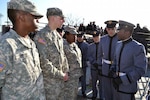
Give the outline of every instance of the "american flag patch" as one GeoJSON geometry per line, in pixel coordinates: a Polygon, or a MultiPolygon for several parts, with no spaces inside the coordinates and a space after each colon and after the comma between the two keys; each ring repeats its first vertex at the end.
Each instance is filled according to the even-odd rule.
{"type": "Polygon", "coordinates": [[[38,42],[42,44],[46,44],[45,39],[44,41],[41,37],[40,39],[39,37],[38,42]]]}
{"type": "Polygon", "coordinates": [[[5,64],[0,63],[0,73],[2,71],[5,66],[5,64]]]}

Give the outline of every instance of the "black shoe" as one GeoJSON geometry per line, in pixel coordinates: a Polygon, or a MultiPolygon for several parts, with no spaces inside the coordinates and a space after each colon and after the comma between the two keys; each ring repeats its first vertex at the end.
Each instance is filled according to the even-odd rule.
{"type": "Polygon", "coordinates": [[[96,100],[96,97],[93,97],[90,99],[95,100],[96,100]]]}
{"type": "Polygon", "coordinates": [[[85,99],[87,97],[85,93],[83,92],[82,91],[82,95],[85,99]]]}

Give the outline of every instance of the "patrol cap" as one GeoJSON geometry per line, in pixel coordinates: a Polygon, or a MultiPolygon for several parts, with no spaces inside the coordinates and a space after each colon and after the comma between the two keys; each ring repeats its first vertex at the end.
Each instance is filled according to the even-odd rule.
{"type": "Polygon", "coordinates": [[[81,37],[85,34],[83,32],[79,32],[77,35],[77,37],[81,37]]]}
{"type": "Polygon", "coordinates": [[[105,23],[107,28],[114,28],[118,22],[118,21],[113,20],[109,20],[104,22],[105,23]]]}
{"type": "Polygon", "coordinates": [[[47,19],[49,15],[50,16],[59,16],[64,18],[64,16],[62,10],[58,8],[48,8],[47,11],[47,19]]]}
{"type": "Polygon", "coordinates": [[[92,37],[95,37],[100,35],[100,32],[98,31],[94,31],[92,35],[94,36],[92,37]]]}
{"type": "Polygon", "coordinates": [[[31,2],[27,0],[10,0],[7,5],[7,9],[19,10],[22,11],[27,12],[36,17],[39,18],[43,17],[43,15],[41,15],[41,14],[37,12],[37,9],[35,5],[31,2]]]}
{"type": "Polygon", "coordinates": [[[121,20],[119,20],[119,25],[118,30],[124,29],[133,30],[135,26],[135,25],[129,22],[121,20]]]}
{"type": "Polygon", "coordinates": [[[79,33],[77,32],[75,27],[71,26],[65,26],[64,29],[65,32],[69,32],[71,34],[75,34],[75,35],[79,33]]]}

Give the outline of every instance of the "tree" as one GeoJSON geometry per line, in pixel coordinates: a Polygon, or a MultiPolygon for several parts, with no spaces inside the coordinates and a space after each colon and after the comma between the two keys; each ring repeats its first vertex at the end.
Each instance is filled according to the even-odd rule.
{"type": "Polygon", "coordinates": [[[83,18],[76,17],[71,14],[68,14],[65,19],[65,23],[66,25],[79,26],[82,22],[83,24],[82,20],[83,22],[83,18]]]}

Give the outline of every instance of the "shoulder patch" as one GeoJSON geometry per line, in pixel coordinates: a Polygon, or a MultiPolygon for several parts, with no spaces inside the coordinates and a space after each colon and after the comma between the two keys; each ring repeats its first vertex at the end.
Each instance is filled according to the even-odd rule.
{"type": "Polygon", "coordinates": [[[41,38],[38,38],[38,42],[42,44],[46,44],[45,40],[41,38]]]}
{"type": "Polygon", "coordinates": [[[1,62],[0,63],[0,73],[2,71],[5,66],[5,64],[1,62]]]}

